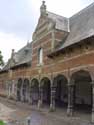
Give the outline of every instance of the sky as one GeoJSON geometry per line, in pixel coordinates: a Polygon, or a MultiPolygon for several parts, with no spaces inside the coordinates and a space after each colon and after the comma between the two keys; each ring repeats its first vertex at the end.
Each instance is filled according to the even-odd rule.
{"type": "MultiPolygon", "coordinates": [[[[32,35],[37,24],[40,13],[40,8],[42,1],[43,0],[0,0],[0,49],[2,52],[3,58],[4,56],[4,61],[7,62],[7,61],[10,57],[12,48],[13,50],[14,48],[16,53],[20,48],[21,48],[26,45],[28,41],[31,42],[32,40],[32,35]]],[[[69,17],[76,13],[87,6],[93,2],[94,2],[94,0],[45,0],[46,2],[47,10],[60,15],[62,16],[69,17]]]]}

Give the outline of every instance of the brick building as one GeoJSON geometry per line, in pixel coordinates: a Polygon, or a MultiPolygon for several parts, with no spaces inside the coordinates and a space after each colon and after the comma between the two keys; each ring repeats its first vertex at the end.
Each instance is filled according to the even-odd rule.
{"type": "Polygon", "coordinates": [[[38,107],[45,105],[49,106],[50,111],[54,111],[57,107],[66,108],[67,115],[71,116],[74,110],[84,110],[90,113],[93,121],[94,121],[94,41],[94,3],[89,6],[73,16],[69,18],[63,17],[47,11],[46,7],[44,0],[40,8],[40,16],[35,30],[32,37],[32,42],[27,44],[26,46],[21,49],[16,53],[13,49],[12,52],[11,57],[8,61],[7,65],[0,71],[0,93],[3,97],[7,95],[10,98],[14,98],[15,100],[29,103],[32,105],[38,105],[38,107]]]}

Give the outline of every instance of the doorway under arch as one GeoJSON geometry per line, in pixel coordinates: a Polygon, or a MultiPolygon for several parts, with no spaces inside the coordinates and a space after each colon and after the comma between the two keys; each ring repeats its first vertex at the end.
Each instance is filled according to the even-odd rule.
{"type": "Polygon", "coordinates": [[[21,94],[22,84],[23,82],[21,78],[19,80],[18,78],[17,89],[17,100],[20,101],[21,101],[21,94]]]}
{"type": "Polygon", "coordinates": [[[68,101],[68,89],[67,85],[68,83],[67,79],[64,75],[60,74],[59,75],[55,77],[53,83],[54,81],[54,85],[56,88],[55,102],[56,107],[67,107],[68,101]]]}
{"type": "Polygon", "coordinates": [[[41,80],[40,84],[42,88],[43,92],[43,104],[49,105],[50,107],[50,103],[51,93],[51,83],[49,78],[45,77],[41,80]]]}
{"type": "Polygon", "coordinates": [[[81,71],[78,71],[74,73],[73,74],[71,78],[73,80],[74,84],[74,100],[73,98],[74,102],[74,110],[75,110],[87,113],[91,113],[92,109],[92,86],[91,84],[92,80],[89,72],[84,70],[79,70],[81,71]]]}
{"type": "Polygon", "coordinates": [[[30,97],[32,104],[38,104],[39,96],[39,81],[38,80],[34,78],[35,79],[32,79],[30,87],[30,97]]]}
{"type": "Polygon", "coordinates": [[[30,84],[28,79],[25,79],[23,83],[22,91],[23,99],[24,102],[28,102],[29,100],[29,84],[30,84]]]}

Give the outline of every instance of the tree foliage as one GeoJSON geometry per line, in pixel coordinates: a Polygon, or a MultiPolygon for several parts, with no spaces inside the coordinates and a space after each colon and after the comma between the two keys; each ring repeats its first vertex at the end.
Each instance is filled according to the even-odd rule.
{"type": "Polygon", "coordinates": [[[2,53],[0,50],[0,66],[1,68],[4,64],[2,53]]]}
{"type": "Polygon", "coordinates": [[[5,124],[1,119],[0,121],[0,125],[5,125],[5,124]]]}

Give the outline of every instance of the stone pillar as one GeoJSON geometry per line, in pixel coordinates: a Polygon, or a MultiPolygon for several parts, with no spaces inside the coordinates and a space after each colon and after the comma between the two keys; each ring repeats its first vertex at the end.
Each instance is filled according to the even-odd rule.
{"type": "Polygon", "coordinates": [[[15,87],[14,80],[12,82],[12,94],[14,94],[14,90],[15,92],[14,87],[15,87]]]}
{"type": "Polygon", "coordinates": [[[17,83],[15,82],[14,90],[15,92],[14,91],[15,95],[15,101],[17,101],[17,83]]]}
{"type": "Polygon", "coordinates": [[[23,86],[23,93],[22,94],[24,104],[26,101],[26,90],[23,86]]]}
{"type": "Polygon", "coordinates": [[[28,104],[29,100],[29,87],[27,85],[26,90],[26,101],[28,104]]]}
{"type": "Polygon", "coordinates": [[[74,83],[68,83],[68,103],[67,114],[68,116],[72,116],[73,114],[74,100],[74,83]]]}
{"type": "Polygon", "coordinates": [[[9,85],[8,94],[8,98],[10,98],[11,94],[11,85],[9,85]]]}
{"type": "Polygon", "coordinates": [[[33,104],[33,85],[32,87],[31,85],[30,90],[29,96],[30,96],[29,102],[32,106],[33,104]]]}
{"type": "Polygon", "coordinates": [[[21,103],[22,102],[24,102],[23,90],[23,86],[22,85],[20,92],[21,103]]]}
{"type": "Polygon", "coordinates": [[[29,90],[28,95],[28,103],[31,104],[31,92],[29,91],[31,91],[29,87],[29,89],[28,92],[29,90]]]}
{"type": "Polygon", "coordinates": [[[17,100],[17,81],[15,79],[14,84],[14,95],[15,97],[14,96],[16,102],[17,100]]]}
{"type": "Polygon", "coordinates": [[[56,86],[52,85],[51,88],[51,96],[50,107],[50,111],[55,111],[55,100],[56,90],[56,86]]]}
{"type": "Polygon", "coordinates": [[[92,84],[92,121],[94,124],[94,79],[91,84],[92,84]]]}
{"type": "Polygon", "coordinates": [[[6,95],[8,98],[8,81],[6,81],[6,95]]]}
{"type": "Polygon", "coordinates": [[[39,99],[38,104],[38,108],[41,108],[43,105],[43,87],[39,85],[39,99]]]}

